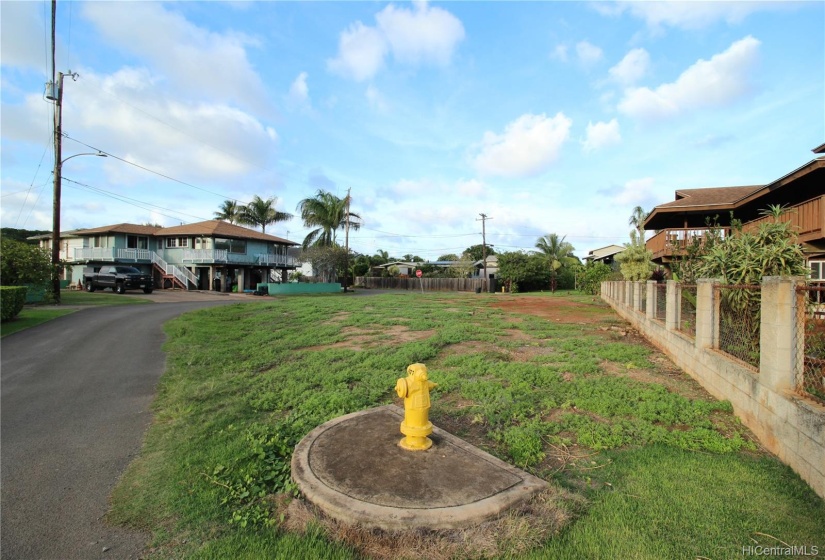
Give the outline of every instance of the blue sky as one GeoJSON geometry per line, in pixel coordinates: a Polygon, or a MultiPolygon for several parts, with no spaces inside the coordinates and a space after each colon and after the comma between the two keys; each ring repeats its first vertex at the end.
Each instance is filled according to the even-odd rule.
{"type": "MultiPolygon", "coordinates": [[[[127,222],[173,225],[211,219],[223,200],[278,197],[278,209],[295,214],[298,202],[322,188],[342,196],[351,187],[354,211],[363,217],[363,228],[351,234],[350,246],[359,253],[415,254],[430,260],[481,242],[480,212],[488,215],[487,240],[499,250],[532,249],[538,237],[551,232],[566,236],[581,257],[594,248],[628,241],[628,218],[636,204],[648,209],[673,199],[675,189],[769,183],[814,158],[810,150],[825,141],[825,2],[606,2],[455,2],[433,3],[334,2],[58,2],[57,70],[80,74],[64,86],[64,158],[98,148],[118,158],[78,157],[64,163],[62,230],[127,222]]],[[[2,80],[0,218],[3,227],[51,230],[51,105],[43,99],[44,83],[50,80],[48,33],[50,2],[0,2],[2,80]]],[[[267,232],[300,242],[308,231],[298,218],[268,227],[267,232]]]]}

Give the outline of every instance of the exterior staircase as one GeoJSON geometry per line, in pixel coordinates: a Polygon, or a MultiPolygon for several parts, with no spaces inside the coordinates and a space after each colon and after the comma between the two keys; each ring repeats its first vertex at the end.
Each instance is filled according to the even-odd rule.
{"type": "Polygon", "coordinates": [[[163,280],[162,288],[164,288],[167,280],[171,281],[173,287],[177,287],[181,289],[189,290],[193,287],[197,287],[197,277],[187,269],[178,267],[168,263],[156,253],[152,252],[151,259],[154,269],[159,272],[163,280]]]}

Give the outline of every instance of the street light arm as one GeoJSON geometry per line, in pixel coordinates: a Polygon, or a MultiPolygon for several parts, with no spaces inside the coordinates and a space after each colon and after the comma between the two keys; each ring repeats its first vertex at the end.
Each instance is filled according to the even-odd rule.
{"type": "Polygon", "coordinates": [[[70,156],[62,160],[60,163],[61,167],[66,161],[75,157],[84,156],[89,155],[87,156],[108,157],[107,154],[102,153],[102,152],[93,153],[89,152],[91,153],[81,153],[70,156]]]}

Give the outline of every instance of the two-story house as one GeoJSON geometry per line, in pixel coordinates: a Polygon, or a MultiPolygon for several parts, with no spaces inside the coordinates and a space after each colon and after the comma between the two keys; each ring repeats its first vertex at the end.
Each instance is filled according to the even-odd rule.
{"type": "MultiPolygon", "coordinates": [[[[286,252],[298,243],[219,220],[207,221],[171,227],[160,227],[132,224],[119,224],[61,233],[60,258],[66,263],[63,276],[73,284],[81,280],[85,267],[97,268],[114,263],[128,264],[153,275],[157,286],[163,288],[172,288],[229,291],[233,285],[239,290],[254,290],[259,282],[287,281],[288,272],[297,266],[295,259],[286,252]]],[[[51,244],[51,235],[37,236],[42,246],[48,248],[51,244]]]]}
{"type": "MultiPolygon", "coordinates": [[[[687,247],[697,239],[701,242],[708,230],[709,222],[722,228],[723,236],[730,233],[731,217],[741,221],[745,231],[758,228],[763,221],[773,219],[763,215],[767,207],[778,205],[786,209],[781,219],[791,223],[811,267],[811,280],[825,280],[825,157],[819,157],[767,185],[723,187],[677,190],[674,201],[655,206],[643,224],[644,230],[654,230],[658,232],[646,242],[655,262],[666,266],[683,255],[687,247]]],[[[825,153],[825,144],[812,150],[818,154],[825,153]]]]}

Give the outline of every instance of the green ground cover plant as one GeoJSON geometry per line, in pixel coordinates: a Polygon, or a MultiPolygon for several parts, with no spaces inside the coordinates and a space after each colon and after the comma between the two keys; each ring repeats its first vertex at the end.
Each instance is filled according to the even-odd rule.
{"type": "Polygon", "coordinates": [[[727,558],[765,533],[789,543],[824,547],[825,505],[796,475],[759,449],[752,435],[734,419],[729,402],[715,401],[653,349],[625,331],[610,309],[590,296],[560,295],[401,294],[363,297],[320,295],[217,307],[181,317],[166,325],[168,364],[153,405],[155,418],[141,453],[114,492],[110,520],[150,531],[153,535],[153,558],[363,557],[361,544],[337,538],[312,523],[304,533],[290,529],[286,504],[298,496],[288,474],[293,446],[317,425],[343,414],[395,402],[394,383],[410,363],[425,362],[437,384],[431,415],[434,423],[511,463],[528,470],[564,490],[558,506],[574,519],[524,558],[727,558]],[[566,308],[549,318],[514,311],[507,302],[566,308]]]}
{"type": "Polygon", "coordinates": [[[25,306],[18,316],[9,321],[0,323],[0,338],[35,326],[54,319],[74,312],[81,306],[127,305],[151,303],[151,301],[139,298],[120,295],[66,291],[61,294],[61,305],[57,306],[48,303],[25,306]]]}

